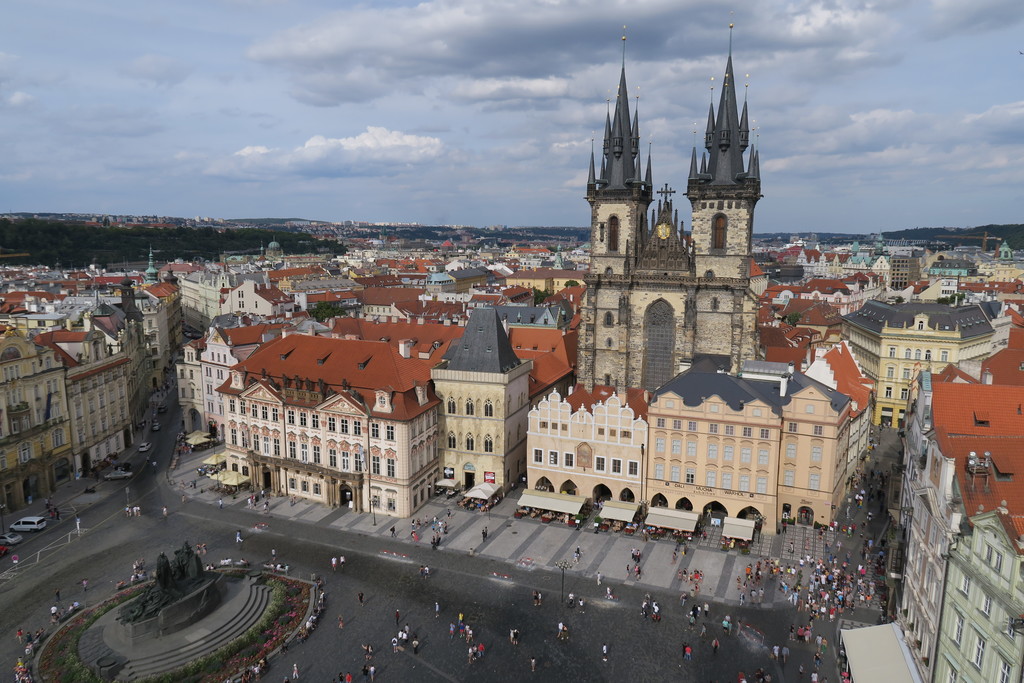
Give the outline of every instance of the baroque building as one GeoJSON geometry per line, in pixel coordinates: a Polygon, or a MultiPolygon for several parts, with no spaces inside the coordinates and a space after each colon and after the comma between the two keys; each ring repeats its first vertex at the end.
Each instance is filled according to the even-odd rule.
{"type": "Polygon", "coordinates": [[[691,233],[685,232],[673,203],[674,190],[665,185],[654,209],[651,157],[642,171],[638,114],[630,111],[624,66],[621,73],[614,110],[607,115],[600,168],[592,152],[586,196],[591,208],[591,257],[581,331],[579,375],[586,387],[598,384],[654,390],[690,366],[695,358],[709,355],[727,359],[732,370],[738,370],[743,360],[755,358],[756,298],[750,287],[751,243],[754,207],[761,196],[758,153],[751,149],[746,164],[743,157],[750,144],[747,105],[738,110],[730,52],[717,112],[710,106],[701,159],[693,148],[686,193],[691,205],[691,233]]]}
{"type": "Polygon", "coordinates": [[[0,504],[8,510],[17,510],[41,497],[50,495],[58,485],[73,476],[72,447],[65,389],[65,369],[56,357],[53,349],[38,345],[13,329],[7,329],[0,338],[0,370],[3,380],[0,390],[3,412],[0,421],[0,504]]]}

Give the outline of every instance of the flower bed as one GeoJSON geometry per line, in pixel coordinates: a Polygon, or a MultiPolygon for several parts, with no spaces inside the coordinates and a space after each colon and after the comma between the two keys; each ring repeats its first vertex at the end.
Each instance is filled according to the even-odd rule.
{"type": "MultiPolygon", "coordinates": [[[[277,575],[264,575],[263,579],[272,588],[273,594],[265,613],[258,623],[237,639],[227,645],[176,670],[145,679],[144,683],[218,683],[232,678],[241,671],[270,656],[304,623],[310,600],[311,584],[277,575]]],[[[101,616],[127,600],[144,586],[139,585],[122,592],[91,611],[84,612],[68,622],[46,645],[39,663],[40,680],[55,683],[104,683],[78,656],[78,642],[82,634],[101,616]]],[[[240,577],[244,572],[226,572],[240,577]]]]}

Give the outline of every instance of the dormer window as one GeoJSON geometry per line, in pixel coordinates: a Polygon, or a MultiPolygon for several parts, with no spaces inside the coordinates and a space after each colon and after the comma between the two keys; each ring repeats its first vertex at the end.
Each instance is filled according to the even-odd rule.
{"type": "Polygon", "coordinates": [[[917,323],[917,329],[920,330],[924,330],[925,322],[924,320],[918,320],[917,323]]]}

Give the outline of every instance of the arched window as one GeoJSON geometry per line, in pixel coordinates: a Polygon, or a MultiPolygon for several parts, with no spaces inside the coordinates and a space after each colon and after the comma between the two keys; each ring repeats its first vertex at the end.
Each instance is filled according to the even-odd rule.
{"type": "Polygon", "coordinates": [[[475,415],[475,403],[471,400],[467,400],[465,406],[465,415],[475,415]]]}
{"type": "Polygon", "coordinates": [[[604,325],[609,327],[614,326],[614,314],[611,312],[606,312],[604,316],[604,325]]]}
{"type": "Polygon", "coordinates": [[[493,453],[493,441],[491,435],[486,435],[484,439],[483,450],[487,453],[493,453]]]}
{"type": "Polygon", "coordinates": [[[475,440],[472,434],[466,436],[466,450],[473,451],[475,447],[475,440]]]}
{"type": "Polygon", "coordinates": [[[608,221],[608,230],[607,251],[619,251],[619,219],[615,216],[611,216],[608,221]]]}
{"type": "Polygon", "coordinates": [[[606,276],[610,276],[614,274],[612,269],[611,267],[607,267],[604,273],[606,276]]]}
{"type": "Polygon", "coordinates": [[[713,219],[711,249],[726,249],[726,234],[727,220],[724,215],[718,214],[713,219]]]}
{"type": "Polygon", "coordinates": [[[454,399],[450,397],[447,402],[447,414],[456,414],[456,403],[454,399]]]}
{"type": "Polygon", "coordinates": [[[448,448],[457,448],[457,442],[456,435],[451,431],[448,436],[448,448]]]}
{"type": "Polygon", "coordinates": [[[492,403],[489,400],[484,403],[484,417],[493,417],[494,413],[494,408],[492,403]]]}
{"type": "Polygon", "coordinates": [[[932,359],[932,355],[931,350],[925,350],[924,359],[924,360],[929,361],[933,360],[932,359]]]}
{"type": "Polygon", "coordinates": [[[642,387],[653,391],[673,377],[674,359],[675,320],[674,309],[663,299],[659,299],[647,309],[644,319],[644,343],[645,349],[642,387]]]}
{"type": "Polygon", "coordinates": [[[606,347],[610,349],[611,348],[613,347],[613,341],[610,337],[606,339],[606,347]]]}

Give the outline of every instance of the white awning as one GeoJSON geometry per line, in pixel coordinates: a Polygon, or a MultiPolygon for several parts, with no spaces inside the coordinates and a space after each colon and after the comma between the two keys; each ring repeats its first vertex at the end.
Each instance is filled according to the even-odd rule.
{"type": "Polygon", "coordinates": [[[474,487],[465,493],[465,497],[488,500],[498,492],[501,488],[498,484],[484,482],[474,487]]]}
{"type": "Polygon", "coordinates": [[[446,479],[438,480],[435,484],[435,486],[440,487],[451,488],[455,488],[459,485],[454,479],[446,479]]]}
{"type": "Polygon", "coordinates": [[[587,499],[583,497],[544,491],[528,491],[521,496],[518,502],[519,507],[527,507],[574,515],[579,513],[587,499]]]}
{"type": "Polygon", "coordinates": [[[915,665],[901,629],[896,622],[877,626],[841,630],[841,637],[844,644],[853,683],[867,683],[884,680],[888,683],[923,683],[915,665]]]}
{"type": "Polygon", "coordinates": [[[634,517],[639,507],[638,503],[632,503],[610,500],[603,503],[602,507],[598,515],[606,520],[612,520],[621,521],[629,523],[634,521],[634,517]]]}
{"type": "Polygon", "coordinates": [[[645,520],[646,525],[662,528],[667,528],[687,532],[691,532],[695,530],[699,515],[691,511],[673,509],[656,507],[658,508],[650,508],[645,520]]]}
{"type": "Polygon", "coordinates": [[[722,536],[725,537],[748,541],[752,539],[754,531],[755,522],[751,520],[729,517],[725,517],[723,521],[722,530],[722,536]]]}

